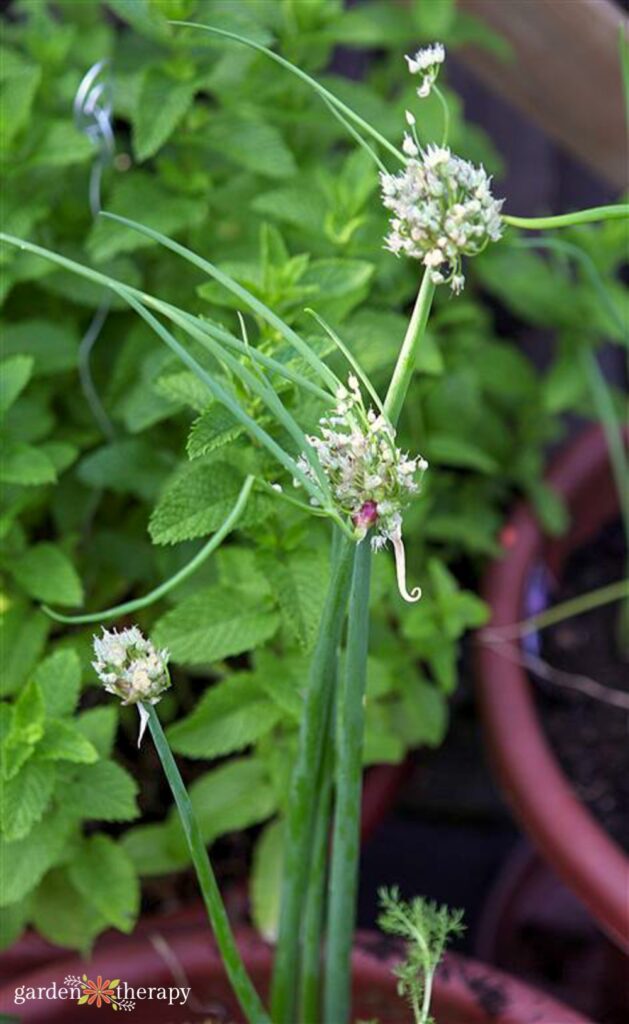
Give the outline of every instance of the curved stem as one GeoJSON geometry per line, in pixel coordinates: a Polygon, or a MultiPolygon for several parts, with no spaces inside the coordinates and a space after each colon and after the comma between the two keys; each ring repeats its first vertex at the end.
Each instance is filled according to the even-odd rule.
{"type": "MultiPolygon", "coordinates": [[[[121,283],[117,280],[35,244],[20,239],[0,231],[0,240],[27,252],[32,252],[89,280],[103,283],[127,302],[151,327],[160,338],[205,385],[212,396],[232,413],[252,436],[256,438],[302,485],[312,496],[321,502],[322,495],[320,489],[304,474],[295,461],[254,419],[246,413],[232,393],[227,390],[201,366],[191,353],[145,308],[145,304],[167,316],[174,307],[170,307],[151,296],[121,283]]],[[[164,237],[158,234],[158,240],[164,237]]]]}
{"type": "Polygon", "coordinates": [[[99,622],[121,616],[148,606],[161,598],[194,573],[213,551],[217,549],[228,534],[234,529],[244,510],[255,481],[254,476],[247,476],[233,508],[219,528],[210,539],[190,561],[167,580],[144,596],[101,611],[81,615],[69,616],[57,612],[45,605],[41,607],[47,615],[56,621],[69,624],[81,624],[99,622]]]}
{"type": "Polygon", "coordinates": [[[249,1024],[272,1024],[246,970],[234,937],[191,802],[163,731],[155,709],[152,705],[143,705],[148,716],[149,728],[165,774],[175,801],[197,876],[203,899],[228,978],[249,1024]]]}
{"type": "Polygon", "coordinates": [[[442,91],[435,82],[432,87],[432,91],[436,94],[441,104],[444,116],[444,126],[442,140],[442,145],[446,146],[448,141],[450,128],[450,113],[447,101],[442,91]]]}
{"type": "Polygon", "coordinates": [[[345,613],[356,545],[344,537],[337,541],[333,569],[316,643],[311,662],[299,739],[298,752],[291,782],[285,830],[286,859],[283,878],[278,941],[276,952],[272,985],[272,1014],[275,1024],[294,1024],[296,1004],[300,937],[305,893],[310,869],[316,793],[325,742],[325,733],[332,696],[335,673],[334,669],[345,613]]]}
{"type": "Polygon", "coordinates": [[[371,552],[370,543],[366,538],[358,546],[355,562],[349,611],[347,645],[342,683],[338,696],[336,731],[336,799],[329,893],[328,933],[324,995],[324,1020],[338,1024],[349,1022],[351,991],[351,952],[355,922],[359,849],[364,720],[364,704],[368,647],[371,552]]]}
{"type": "Polygon", "coordinates": [[[588,379],[591,395],[605,434],[607,446],[622,515],[626,542],[629,548],[629,493],[627,489],[627,482],[629,478],[628,465],[623,437],[622,426],[616,413],[610,388],[593,351],[588,345],[581,345],[579,355],[588,379]]]}
{"type": "Polygon", "coordinates": [[[436,287],[431,280],[429,272],[425,270],[409,324],[396,364],[384,404],[385,413],[393,424],[397,422],[414,372],[419,342],[424,333],[436,287]]]}
{"type": "MultiPolygon", "coordinates": [[[[588,380],[593,401],[604,430],[623,517],[626,538],[629,545],[629,498],[626,487],[629,469],[624,447],[622,425],[615,409],[609,386],[594,354],[590,347],[583,344],[579,348],[579,356],[588,380]]],[[[512,244],[524,248],[544,248],[566,254],[580,265],[607,314],[609,320],[622,340],[626,333],[626,325],[620,312],[609,294],[602,277],[591,257],[579,246],[561,239],[518,239],[512,244]]]]}
{"type": "Polygon", "coordinates": [[[111,302],[109,296],[105,296],[93,316],[79,345],[78,356],[78,371],[82,389],[94,419],[105,437],[110,441],[115,435],[115,429],[106,411],[96,388],[91,371],[91,355],[111,308],[111,302]]]}
{"type": "Polygon", "coordinates": [[[560,228],[575,225],[614,219],[629,218],[629,204],[618,204],[607,206],[597,207],[562,215],[543,217],[529,218],[507,215],[501,216],[504,222],[512,226],[528,230],[534,230],[560,228]]]}
{"type": "Polygon", "coordinates": [[[264,54],[301,79],[305,82],[326,101],[331,104],[342,114],[361,128],[405,165],[407,161],[403,154],[371,125],[329,90],[323,86],[300,68],[260,43],[239,34],[212,26],[172,19],[171,24],[183,27],[199,29],[243,44],[264,54]]]}
{"type": "Polygon", "coordinates": [[[512,625],[497,627],[489,627],[481,631],[480,636],[485,642],[496,643],[512,640],[549,627],[565,620],[629,596],[629,580],[623,579],[586,593],[556,605],[549,609],[512,625]]]}
{"type": "Polygon", "coordinates": [[[380,172],[384,173],[388,173],[386,167],[375,151],[352,125],[351,123],[330,100],[322,96],[323,101],[329,109],[331,114],[337,119],[354,139],[368,154],[377,166],[380,172]]]}
{"type": "Polygon", "coordinates": [[[596,293],[602,306],[604,307],[610,321],[622,338],[626,332],[626,324],[620,312],[612,299],[601,275],[592,258],[579,246],[563,239],[539,237],[540,238],[517,238],[510,241],[513,246],[519,248],[542,248],[565,254],[578,262],[596,293]]]}

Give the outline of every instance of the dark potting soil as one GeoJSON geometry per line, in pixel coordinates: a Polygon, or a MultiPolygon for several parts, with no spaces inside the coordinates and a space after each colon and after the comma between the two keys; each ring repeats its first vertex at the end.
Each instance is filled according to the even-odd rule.
{"type": "MultiPolygon", "coordinates": [[[[536,678],[544,727],[555,753],[578,794],[611,837],[629,853],[629,712],[605,699],[605,694],[594,698],[568,685],[560,685],[558,680],[536,678]]],[[[543,631],[540,655],[553,670],[592,680],[607,689],[629,695],[629,651],[621,652],[619,623],[622,606],[615,603],[593,610],[543,631]]],[[[607,525],[591,542],[570,556],[552,603],[559,603],[618,580],[623,576],[626,564],[626,552],[621,523],[607,525]]]]}

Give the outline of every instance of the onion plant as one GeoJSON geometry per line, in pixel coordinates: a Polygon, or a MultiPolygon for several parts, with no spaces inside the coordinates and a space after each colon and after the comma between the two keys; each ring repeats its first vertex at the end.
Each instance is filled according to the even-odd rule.
{"type": "MultiPolygon", "coordinates": [[[[439,43],[407,58],[420,101],[434,91],[444,103],[443,137],[435,143],[420,142],[417,117],[409,110],[402,148],[393,147],[375,128],[305,72],[257,42],[215,27],[176,22],[184,32],[202,31],[263,52],[318,93],[326,107],[373,158],[380,175],[383,202],[391,217],[385,246],[396,256],[415,260],[421,273],[415,305],[384,396],[379,394],[341,338],[317,316],[348,368],[341,376],[297,332],[254,295],[207,260],[153,229],[125,218],[102,214],[150,238],[228,290],[246,311],[270,326],[292,350],[292,360],[277,359],[242,335],[66,257],[5,234],[3,240],[107,289],[126,302],[248,434],[252,445],[268,454],[275,467],[272,474],[251,473],[222,525],[188,565],[143,598],[96,613],[72,617],[48,611],[61,622],[100,622],[127,615],[155,601],[197,569],[233,531],[256,489],[330,521],[330,569],[328,591],[309,668],[286,819],[280,920],[269,1006],[263,1006],[240,956],[187,792],[161,727],[156,706],[170,683],[168,651],[158,650],[134,627],[104,633],[94,639],[94,668],[107,690],[140,711],[140,737],[147,723],[177,807],[224,966],[243,1012],[250,1024],[345,1023],[350,1020],[351,951],[355,923],[371,561],[374,553],[392,547],[401,598],[414,605],[407,614],[422,615],[420,587],[407,587],[403,519],[408,504],[421,498],[421,478],[428,465],[422,457],[398,447],[397,427],[409,390],[436,288],[449,287],[454,297],[465,288],[464,261],[496,243],[512,228],[543,230],[628,215],[628,206],[612,206],[556,217],[529,219],[504,215],[485,170],[455,156],[448,146],[448,110],[437,81],[446,52],[439,43]],[[285,384],[320,405],[319,427],[312,435],[282,396],[285,384]],[[242,397],[255,397],[255,408],[242,397]]],[[[449,934],[460,930],[460,915],[418,900],[406,904],[394,889],[382,895],[384,928],[410,940],[409,958],[399,971],[400,991],[408,996],[417,1024],[429,1021],[433,975],[449,934]]],[[[605,417],[619,475],[622,455],[613,421],[605,417]]],[[[597,395],[604,405],[604,384],[596,378],[597,395]]]]}

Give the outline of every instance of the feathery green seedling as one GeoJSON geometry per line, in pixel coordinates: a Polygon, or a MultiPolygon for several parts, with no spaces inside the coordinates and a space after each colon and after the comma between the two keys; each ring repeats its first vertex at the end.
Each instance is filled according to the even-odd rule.
{"type": "Polygon", "coordinates": [[[435,972],[441,960],[449,939],[461,935],[464,930],[462,920],[463,912],[459,910],[450,910],[447,906],[417,897],[409,901],[402,900],[397,886],[390,889],[383,888],[379,892],[381,911],[378,921],[380,928],[387,933],[406,940],[406,958],[394,969],[398,980],[398,993],[407,999],[412,1009],[416,1024],[436,1024],[430,1014],[430,1006],[435,972]]]}

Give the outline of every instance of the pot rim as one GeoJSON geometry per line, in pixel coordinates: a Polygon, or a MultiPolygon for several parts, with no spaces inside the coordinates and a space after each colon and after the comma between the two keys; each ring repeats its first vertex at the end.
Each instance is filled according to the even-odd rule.
{"type": "MultiPolygon", "coordinates": [[[[528,673],[516,661],[501,655],[496,646],[479,642],[476,647],[477,692],[490,752],[504,792],[514,812],[533,842],[562,878],[583,901],[606,934],[623,949],[629,952],[629,922],[627,912],[627,897],[629,882],[629,860],[619,845],[611,839],[576,794],[545,737],[528,673]]],[[[555,563],[560,565],[566,555],[611,519],[618,507],[604,433],[599,426],[586,429],[555,459],[546,477],[547,484],[564,499],[576,518],[567,536],[555,544],[555,563]],[[586,506],[579,522],[580,503],[586,506]]],[[[519,504],[508,523],[514,543],[503,559],[493,562],[484,579],[481,593],[492,609],[491,627],[510,625],[522,619],[522,601],[529,573],[548,546],[529,503],[519,504]]]]}
{"type": "MultiPolygon", "coordinates": [[[[434,1009],[437,1014],[444,1013],[463,1024],[531,1024],[535,1021],[552,1020],[554,1024],[593,1024],[578,1012],[498,969],[463,955],[448,952],[436,975],[434,994],[434,1009]],[[482,1007],[482,993],[494,994],[503,992],[506,998],[504,1008],[482,1007]]],[[[19,977],[18,984],[35,988],[49,986],[53,980],[86,971],[108,977],[118,974],[124,961],[124,980],[130,985],[166,984],[165,974],[173,981],[170,964],[174,955],[188,977],[199,971],[211,974],[224,971],[208,926],[163,933],[170,949],[168,961],[154,943],[159,931],[140,939],[125,935],[100,947],[88,965],[77,955],[40,967],[36,971],[19,977]]],[[[354,977],[361,988],[367,985],[383,989],[397,999],[395,978],[391,969],[398,959],[395,954],[396,944],[382,935],[372,932],[358,931],[356,935],[353,956],[354,977]]],[[[237,930],[237,941],[255,984],[260,985],[269,979],[272,961],[272,948],[250,929],[242,927],[237,930]]],[[[13,981],[0,987],[0,1012],[10,1012],[14,1006],[12,999],[16,985],[13,981]]],[[[32,1024],[46,1024],[49,1004],[44,1000],[33,1003],[32,1024]]]]}

